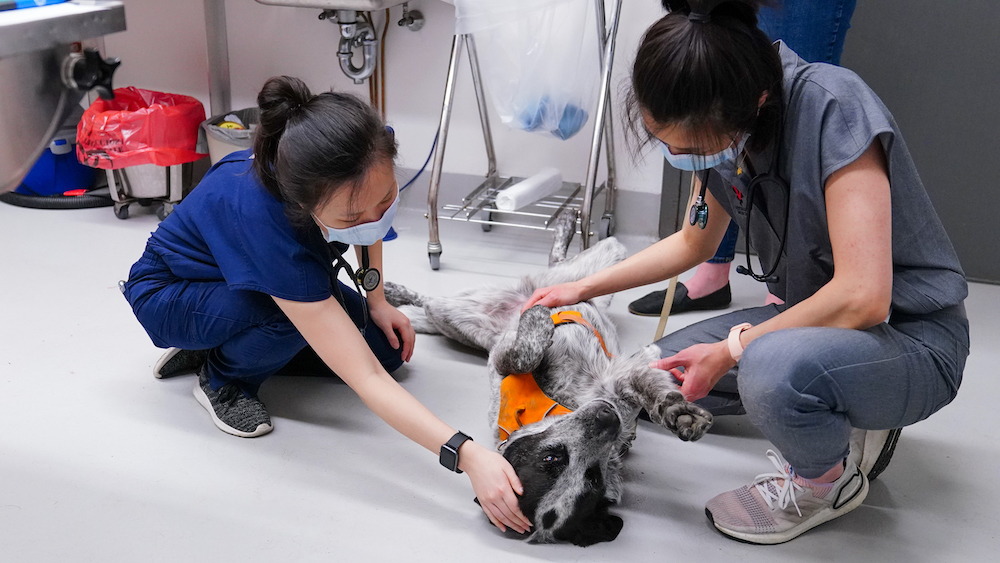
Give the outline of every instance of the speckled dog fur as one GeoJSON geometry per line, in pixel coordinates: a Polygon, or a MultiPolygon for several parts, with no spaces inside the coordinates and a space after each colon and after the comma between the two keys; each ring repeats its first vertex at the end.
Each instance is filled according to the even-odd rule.
{"type": "Polygon", "coordinates": [[[668,373],[648,367],[651,360],[659,359],[659,350],[651,344],[631,356],[621,356],[615,329],[606,313],[610,295],[555,310],[536,305],[520,316],[520,309],[536,288],[579,279],[621,261],[627,255],[623,246],[611,237],[571,259],[510,285],[470,289],[450,298],[419,295],[398,285],[386,283],[385,291],[388,301],[404,310],[417,332],[442,334],[463,343],[489,352],[488,367],[491,389],[489,417],[499,449],[513,465],[526,489],[520,500],[521,510],[535,525],[528,539],[537,542],[569,541],[580,546],[615,539],[622,526],[622,519],[608,512],[608,507],[622,499],[622,458],[632,445],[639,411],[645,408],[652,421],[665,427],[684,440],[698,440],[711,425],[712,417],[706,410],[685,401],[668,373]],[[566,415],[549,417],[514,431],[506,442],[500,442],[498,424],[501,380],[511,373],[533,372],[539,387],[549,396],[575,412],[566,415]],[[612,357],[608,359],[594,334],[586,327],[575,323],[555,326],[549,315],[562,310],[578,310],[602,335],[612,357]]]}

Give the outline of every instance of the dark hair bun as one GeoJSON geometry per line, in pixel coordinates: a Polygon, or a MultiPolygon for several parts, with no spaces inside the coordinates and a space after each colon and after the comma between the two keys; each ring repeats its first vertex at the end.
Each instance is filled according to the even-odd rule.
{"type": "Polygon", "coordinates": [[[775,1],[763,0],[661,0],[662,6],[669,12],[687,15],[693,12],[710,15],[714,18],[720,18],[730,17],[735,18],[751,26],[757,26],[757,13],[761,7],[775,5],[775,1]]]}
{"type": "Polygon", "coordinates": [[[265,136],[280,135],[290,118],[312,99],[312,95],[306,84],[298,78],[286,76],[272,77],[267,81],[258,95],[257,102],[261,112],[261,131],[265,136]]]}

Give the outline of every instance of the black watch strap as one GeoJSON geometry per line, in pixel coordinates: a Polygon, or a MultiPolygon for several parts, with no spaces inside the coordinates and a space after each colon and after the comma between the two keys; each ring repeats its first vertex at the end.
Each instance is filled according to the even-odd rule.
{"type": "Polygon", "coordinates": [[[471,437],[459,431],[448,440],[448,442],[441,447],[439,458],[440,463],[446,468],[457,473],[463,473],[458,467],[459,457],[458,450],[465,441],[473,439],[471,437]]]}

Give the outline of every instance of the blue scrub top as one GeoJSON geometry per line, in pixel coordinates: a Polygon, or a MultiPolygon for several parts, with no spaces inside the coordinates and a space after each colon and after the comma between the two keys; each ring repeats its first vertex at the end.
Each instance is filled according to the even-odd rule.
{"type": "Polygon", "coordinates": [[[291,301],[312,302],[327,299],[332,295],[332,261],[330,251],[317,226],[294,228],[284,212],[284,204],[269,193],[252,168],[253,160],[251,148],[230,154],[212,167],[198,185],[159,226],[148,241],[148,248],[160,256],[175,276],[188,281],[224,281],[230,289],[256,291],[291,301]]]}

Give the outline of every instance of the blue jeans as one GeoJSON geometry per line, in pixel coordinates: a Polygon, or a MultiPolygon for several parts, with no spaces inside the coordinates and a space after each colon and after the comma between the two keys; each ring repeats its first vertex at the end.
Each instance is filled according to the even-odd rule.
{"type": "MultiPolygon", "coordinates": [[[[307,348],[306,341],[269,295],[259,292],[229,289],[224,281],[189,281],[176,277],[157,254],[148,249],[132,268],[125,286],[125,295],[137,318],[156,346],[209,351],[206,368],[211,387],[216,390],[230,382],[236,382],[248,395],[255,395],[262,382],[279,370],[307,348]]],[[[358,326],[367,325],[364,335],[370,348],[387,371],[393,371],[402,365],[401,350],[393,349],[383,333],[370,319],[364,319],[360,295],[341,283],[347,313],[358,326]]]]}
{"type": "MultiPolygon", "coordinates": [[[[777,8],[763,7],[759,13],[759,27],[773,40],[782,40],[806,62],[823,62],[839,65],[847,31],[856,5],[856,0],[784,0],[777,8]]],[[[710,263],[728,263],[734,259],[738,226],[732,220],[726,235],[710,263]]]]}
{"type": "Polygon", "coordinates": [[[856,4],[856,0],[784,0],[777,8],[763,7],[759,13],[759,27],[773,40],[781,40],[807,62],[823,62],[839,65],[846,35],[856,4]]]}
{"type": "Polygon", "coordinates": [[[707,262],[715,264],[728,263],[733,261],[735,257],[735,253],[739,232],[739,228],[736,222],[731,220],[728,226],[725,234],[719,246],[715,255],[707,262]]]}
{"type": "MultiPolygon", "coordinates": [[[[914,316],[894,313],[887,322],[865,330],[816,327],[785,329],[767,333],[748,344],[738,365],[722,378],[708,397],[695,402],[715,412],[728,401],[741,402],[750,420],[778,449],[801,477],[817,478],[848,456],[850,428],[885,429],[902,427],[924,419],[953,400],[958,391],[969,350],[969,328],[963,304],[926,315],[914,316]]],[[[731,327],[746,321],[756,326],[780,313],[785,306],[768,305],[729,313],[688,326],[656,342],[664,358],[695,344],[724,341],[731,327]]]]}

